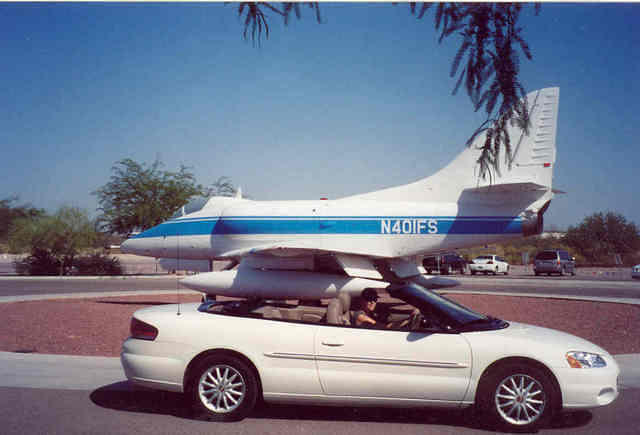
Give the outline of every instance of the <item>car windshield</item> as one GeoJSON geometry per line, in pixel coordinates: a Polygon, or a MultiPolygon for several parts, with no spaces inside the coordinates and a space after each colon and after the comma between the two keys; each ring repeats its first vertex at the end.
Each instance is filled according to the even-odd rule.
{"type": "Polygon", "coordinates": [[[454,326],[459,327],[476,322],[489,321],[490,319],[486,316],[475,312],[445,297],[416,284],[410,284],[394,289],[389,289],[389,292],[392,297],[396,297],[418,308],[422,311],[452,320],[455,324],[454,326]]]}
{"type": "Polygon", "coordinates": [[[491,260],[494,258],[491,256],[480,256],[475,259],[477,260],[491,260]]]}
{"type": "Polygon", "coordinates": [[[557,259],[557,255],[555,251],[551,251],[549,252],[544,252],[540,253],[536,256],[536,260],[555,260],[557,259]]]}

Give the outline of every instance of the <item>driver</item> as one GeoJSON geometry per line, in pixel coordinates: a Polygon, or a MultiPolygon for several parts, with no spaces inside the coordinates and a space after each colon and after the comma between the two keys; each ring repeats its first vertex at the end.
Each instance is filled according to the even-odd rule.
{"type": "MultiPolygon", "coordinates": [[[[371,288],[367,288],[361,293],[360,308],[354,315],[356,326],[362,326],[377,325],[377,315],[375,311],[378,298],[377,292],[371,288]]],[[[388,328],[391,325],[387,325],[388,328]]]]}
{"type": "MultiPolygon", "coordinates": [[[[377,326],[379,321],[378,315],[375,311],[377,302],[379,298],[375,289],[371,288],[367,288],[362,292],[360,302],[360,309],[354,313],[355,325],[358,326],[377,326]]],[[[393,325],[394,328],[402,328],[407,326],[415,316],[419,315],[419,310],[415,309],[414,310],[411,315],[405,320],[399,323],[390,322],[383,326],[390,329],[393,325]]]]}

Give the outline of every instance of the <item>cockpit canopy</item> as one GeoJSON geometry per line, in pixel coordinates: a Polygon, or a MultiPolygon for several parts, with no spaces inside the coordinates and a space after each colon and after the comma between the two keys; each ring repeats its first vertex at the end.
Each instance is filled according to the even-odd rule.
{"type": "Polygon", "coordinates": [[[174,212],[174,213],[171,217],[172,219],[181,217],[181,216],[199,211],[204,208],[204,207],[209,200],[209,198],[199,196],[199,197],[192,198],[189,202],[174,212]]]}
{"type": "Polygon", "coordinates": [[[172,220],[190,214],[198,212],[205,209],[211,209],[212,212],[221,206],[226,206],[230,202],[239,200],[243,198],[224,196],[219,196],[205,197],[199,196],[193,198],[186,204],[175,212],[171,217],[172,220]]]}

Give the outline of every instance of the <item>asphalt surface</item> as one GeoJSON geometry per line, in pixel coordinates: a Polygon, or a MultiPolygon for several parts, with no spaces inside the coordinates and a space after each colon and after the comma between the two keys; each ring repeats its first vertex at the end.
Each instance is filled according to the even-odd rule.
{"type": "MultiPolygon", "coordinates": [[[[607,301],[640,304],[640,280],[604,280],[597,276],[555,277],[537,277],[530,275],[486,276],[453,275],[449,277],[458,281],[461,285],[445,290],[449,292],[461,292],[512,295],[523,295],[535,297],[556,297],[607,301]]],[[[102,296],[107,292],[115,295],[136,294],[147,291],[164,292],[189,291],[180,286],[179,281],[182,277],[174,275],[148,275],[141,276],[107,277],[103,278],[61,277],[40,278],[32,277],[0,277],[0,302],[37,299],[45,295],[83,296],[102,296]]]]}
{"type": "Polygon", "coordinates": [[[178,280],[183,277],[161,275],[159,276],[147,276],[133,277],[129,276],[119,277],[92,278],[78,277],[52,277],[48,278],[32,277],[0,277],[0,296],[43,295],[75,293],[88,293],[120,292],[143,291],[174,290],[179,289],[178,280]]]}
{"type": "MultiPolygon", "coordinates": [[[[342,434],[361,435],[486,434],[495,432],[479,425],[462,412],[428,409],[411,411],[396,409],[362,408],[327,408],[292,406],[270,406],[259,409],[243,421],[235,423],[221,423],[205,422],[192,419],[182,403],[180,395],[168,393],[161,395],[142,390],[130,390],[127,385],[115,384],[91,391],[70,391],[0,388],[0,418],[3,434],[155,434],[223,434],[286,434],[290,435],[307,434],[329,435],[342,434]]],[[[558,434],[637,434],[637,404],[640,399],[640,390],[626,390],[613,405],[588,412],[579,412],[562,416],[554,421],[551,427],[542,429],[539,433],[558,434]]]]}
{"type": "MultiPolygon", "coordinates": [[[[39,355],[0,355],[0,366],[4,372],[13,371],[13,386],[0,386],[0,429],[3,434],[190,434],[311,434],[387,435],[391,433],[416,434],[473,434],[494,433],[462,411],[428,409],[406,410],[402,409],[372,408],[289,406],[261,406],[244,420],[234,423],[216,423],[199,421],[192,416],[181,394],[153,391],[135,387],[118,376],[118,358],[88,358],[50,357],[39,355]],[[42,367],[55,365],[58,373],[44,374],[42,367]],[[21,385],[19,379],[24,379],[31,387],[21,385]],[[60,371],[69,371],[64,376],[60,371]]],[[[640,419],[636,408],[640,398],[640,384],[631,386],[624,384],[617,401],[607,407],[561,415],[540,433],[571,434],[636,434],[640,419]]],[[[636,355],[631,365],[638,368],[636,355]]]]}

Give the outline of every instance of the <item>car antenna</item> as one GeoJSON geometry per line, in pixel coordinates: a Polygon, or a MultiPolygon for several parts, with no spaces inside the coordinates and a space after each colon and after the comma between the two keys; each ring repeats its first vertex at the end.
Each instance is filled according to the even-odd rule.
{"type": "Polygon", "coordinates": [[[176,231],[176,237],[177,253],[176,276],[176,283],[177,305],[177,316],[181,316],[180,297],[180,293],[179,282],[177,278],[178,277],[178,273],[180,266],[180,236],[178,231],[176,231]]]}

